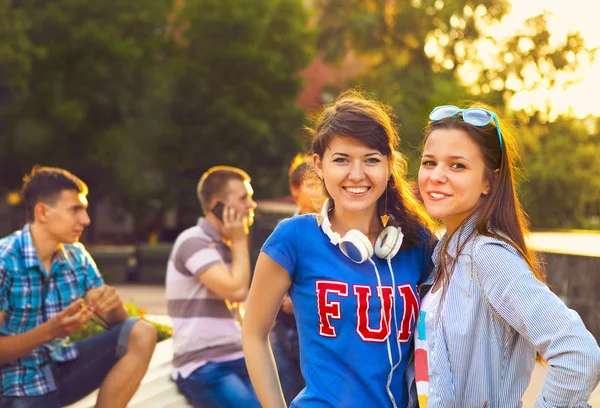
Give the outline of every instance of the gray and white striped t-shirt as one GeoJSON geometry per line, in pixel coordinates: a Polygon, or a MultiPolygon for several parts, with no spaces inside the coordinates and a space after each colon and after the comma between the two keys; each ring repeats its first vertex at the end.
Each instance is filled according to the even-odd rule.
{"type": "Polygon", "coordinates": [[[173,322],[174,371],[172,375],[174,379],[179,375],[185,378],[199,367],[210,361],[215,362],[229,361],[243,357],[240,328],[225,300],[210,290],[197,277],[213,265],[222,264],[230,268],[231,256],[229,247],[222,241],[220,233],[201,217],[197,225],[182,232],[175,241],[168,263],[166,277],[166,289],[168,313],[173,322]]]}

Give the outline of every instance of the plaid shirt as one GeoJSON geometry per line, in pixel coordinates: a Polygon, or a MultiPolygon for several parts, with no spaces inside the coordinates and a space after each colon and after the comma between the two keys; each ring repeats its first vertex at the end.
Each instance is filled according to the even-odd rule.
{"type": "MultiPolygon", "coordinates": [[[[5,313],[4,320],[0,328],[0,336],[19,335],[31,330],[47,321],[77,299],[83,296],[87,290],[102,285],[103,281],[94,262],[82,244],[63,245],[54,257],[49,278],[45,274],[33,245],[29,224],[23,228],[0,240],[0,311],[5,313]]],[[[54,361],[59,362],[72,360],[77,357],[77,351],[74,345],[68,345],[68,338],[55,340],[35,349],[27,355],[17,360],[0,366],[0,398],[11,396],[23,397],[44,395],[56,389],[47,362],[54,361]]]]}

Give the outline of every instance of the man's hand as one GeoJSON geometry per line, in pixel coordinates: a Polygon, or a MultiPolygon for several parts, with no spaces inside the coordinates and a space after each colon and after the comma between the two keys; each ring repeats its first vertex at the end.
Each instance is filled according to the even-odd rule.
{"type": "Polygon", "coordinates": [[[52,340],[66,337],[76,332],[85,326],[90,320],[93,314],[93,312],[88,308],[83,307],[84,302],[83,299],[78,299],[59,313],[46,322],[52,340]]]}
{"type": "Polygon", "coordinates": [[[23,333],[10,336],[0,336],[0,366],[10,363],[31,353],[31,351],[51,341],[69,336],[83,328],[91,319],[93,312],[88,308],[84,307],[84,302],[81,298],[74,301],[67,307],[52,317],[44,323],[30,330],[23,333]]]}
{"type": "Polygon", "coordinates": [[[103,285],[96,288],[90,289],[86,294],[86,299],[88,303],[88,307],[93,311],[101,314],[105,316],[113,312],[121,310],[123,307],[123,303],[121,298],[115,288],[107,285],[103,285]]]}
{"type": "Polygon", "coordinates": [[[223,219],[224,235],[232,241],[237,241],[246,240],[248,236],[249,231],[248,224],[248,219],[241,214],[237,213],[232,207],[226,206],[223,212],[223,219]]]}
{"type": "Polygon", "coordinates": [[[286,294],[283,299],[281,303],[281,310],[286,313],[289,314],[293,314],[294,311],[293,308],[292,302],[290,297],[286,294]]]}

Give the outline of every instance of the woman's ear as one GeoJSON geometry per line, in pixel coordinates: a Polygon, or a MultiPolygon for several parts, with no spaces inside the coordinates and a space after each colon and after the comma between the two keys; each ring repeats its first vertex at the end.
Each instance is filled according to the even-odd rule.
{"type": "Polygon", "coordinates": [[[290,185],[289,190],[290,188],[290,192],[294,200],[297,200],[300,193],[300,192],[299,188],[293,185],[290,185]]]}
{"type": "Polygon", "coordinates": [[[320,179],[323,180],[323,176],[322,163],[321,159],[319,155],[315,153],[313,156],[313,162],[315,170],[315,171],[320,179]]]}
{"type": "Polygon", "coordinates": [[[491,180],[489,179],[488,179],[486,184],[482,193],[485,197],[488,195],[492,187],[496,185],[497,183],[498,178],[499,174],[499,169],[495,169],[491,176],[491,180]]]}

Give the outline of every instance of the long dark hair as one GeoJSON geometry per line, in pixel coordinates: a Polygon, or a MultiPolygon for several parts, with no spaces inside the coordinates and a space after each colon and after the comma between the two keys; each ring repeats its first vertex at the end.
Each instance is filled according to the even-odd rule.
{"type": "MultiPolygon", "coordinates": [[[[343,93],[331,104],[325,107],[316,120],[314,129],[307,129],[312,137],[312,153],[322,158],[326,149],[334,138],[339,136],[350,137],[379,152],[388,158],[391,168],[391,175],[388,181],[386,193],[379,197],[377,204],[377,211],[380,216],[386,211],[395,217],[389,221],[391,225],[401,226],[404,236],[404,245],[408,246],[424,240],[432,240],[433,234],[423,235],[423,228],[432,231],[434,223],[425,210],[421,202],[415,198],[412,187],[405,178],[407,170],[407,163],[405,157],[397,151],[400,141],[393,119],[394,115],[389,107],[379,102],[367,98],[357,91],[351,90],[343,93]]],[[[331,199],[322,181],[322,192],[331,199]]]]}
{"type": "MultiPolygon", "coordinates": [[[[516,189],[515,180],[518,170],[517,162],[518,158],[516,142],[512,130],[498,117],[503,143],[501,148],[497,131],[493,121],[488,125],[481,127],[474,126],[464,121],[461,116],[453,116],[429,123],[425,131],[424,144],[432,132],[439,129],[454,129],[463,131],[479,148],[485,164],[485,176],[490,184],[490,193],[481,197],[476,210],[476,228],[469,236],[460,237],[464,223],[445,239],[441,249],[440,276],[446,277],[444,285],[448,283],[458,257],[454,258],[447,256],[447,246],[453,234],[458,234],[459,244],[457,251],[457,255],[462,252],[471,235],[478,233],[482,235],[496,238],[505,242],[515,248],[526,262],[536,278],[545,283],[545,274],[537,257],[528,247],[524,238],[530,228],[528,218],[520,203],[516,189]]],[[[494,110],[482,103],[471,106],[486,109],[497,114],[494,110]]]]}

